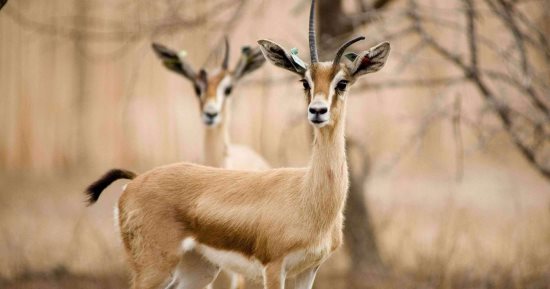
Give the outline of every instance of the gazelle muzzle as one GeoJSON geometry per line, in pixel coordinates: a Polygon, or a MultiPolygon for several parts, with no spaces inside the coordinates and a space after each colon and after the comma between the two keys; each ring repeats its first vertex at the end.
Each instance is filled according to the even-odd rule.
{"type": "Polygon", "coordinates": [[[202,114],[201,117],[205,125],[209,126],[213,126],[217,125],[220,121],[221,117],[220,116],[220,111],[216,106],[214,103],[208,102],[204,107],[201,114],[202,114]]]}
{"type": "Polygon", "coordinates": [[[330,112],[328,103],[323,100],[315,100],[308,106],[308,118],[311,123],[315,126],[319,128],[324,126],[328,124],[330,120],[330,112]]]}

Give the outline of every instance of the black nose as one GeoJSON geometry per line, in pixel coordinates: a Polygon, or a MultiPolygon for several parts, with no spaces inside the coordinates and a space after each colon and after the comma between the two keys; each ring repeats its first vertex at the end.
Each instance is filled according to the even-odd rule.
{"type": "Polygon", "coordinates": [[[212,119],[216,117],[218,114],[217,112],[212,113],[206,112],[205,113],[205,114],[207,117],[212,119]]]}
{"type": "Polygon", "coordinates": [[[311,114],[322,115],[328,112],[328,109],[325,107],[311,107],[310,106],[309,111],[311,114]]]}

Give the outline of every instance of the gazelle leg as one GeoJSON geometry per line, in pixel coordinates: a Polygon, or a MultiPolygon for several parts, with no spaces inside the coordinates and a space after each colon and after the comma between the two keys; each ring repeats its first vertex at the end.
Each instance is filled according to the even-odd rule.
{"type": "Polygon", "coordinates": [[[230,276],[230,289],[243,289],[245,288],[244,279],[242,276],[236,273],[228,272],[230,276]]]}
{"type": "Polygon", "coordinates": [[[286,273],[283,265],[283,261],[278,261],[267,264],[263,273],[264,285],[264,289],[284,289],[285,285],[286,273]]]}
{"type": "Polygon", "coordinates": [[[160,267],[149,267],[144,269],[134,276],[132,284],[132,289],[155,289],[168,287],[174,283],[172,278],[169,273],[170,269],[166,270],[168,268],[159,266],[160,267]]]}
{"type": "Polygon", "coordinates": [[[197,289],[212,288],[211,284],[217,276],[220,270],[218,267],[203,259],[198,253],[193,250],[185,253],[182,257],[176,269],[176,275],[178,279],[178,284],[177,289],[197,289]]]}
{"type": "Polygon", "coordinates": [[[311,289],[312,287],[319,267],[313,267],[303,272],[296,276],[295,281],[295,289],[311,289]]]}

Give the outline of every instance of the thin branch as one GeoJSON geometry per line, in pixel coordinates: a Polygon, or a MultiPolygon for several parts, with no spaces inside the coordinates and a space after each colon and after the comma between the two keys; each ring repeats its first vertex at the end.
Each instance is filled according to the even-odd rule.
{"type": "Polygon", "coordinates": [[[506,131],[516,147],[525,158],[546,178],[550,179],[550,168],[538,163],[535,151],[523,142],[514,131],[511,113],[509,107],[503,103],[499,102],[486,83],[482,79],[479,70],[477,56],[477,51],[475,21],[473,5],[473,0],[463,0],[470,9],[466,14],[468,25],[468,45],[470,49],[470,64],[468,65],[457,55],[451,52],[434,39],[431,35],[429,35],[423,27],[417,13],[417,9],[416,0],[409,0],[409,7],[410,9],[409,16],[412,21],[416,31],[424,41],[426,41],[438,54],[451,63],[455,64],[458,68],[462,70],[466,78],[472,82],[486,102],[490,104],[499,117],[506,131]]]}
{"type": "Polygon", "coordinates": [[[456,95],[454,103],[454,107],[452,120],[453,130],[453,134],[455,142],[455,149],[456,171],[456,181],[461,182],[463,178],[464,172],[464,148],[461,127],[462,102],[462,98],[460,95],[456,95]]]}

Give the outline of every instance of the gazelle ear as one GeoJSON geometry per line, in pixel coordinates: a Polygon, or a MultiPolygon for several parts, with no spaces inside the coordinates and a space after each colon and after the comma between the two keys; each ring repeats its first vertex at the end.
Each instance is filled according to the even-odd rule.
{"type": "Polygon", "coordinates": [[[242,47],[241,57],[234,71],[234,76],[237,80],[243,77],[243,76],[252,72],[261,67],[266,61],[261,51],[260,47],[252,48],[248,46],[242,47]]]}
{"type": "Polygon", "coordinates": [[[165,67],[172,71],[182,75],[190,80],[194,82],[196,78],[196,74],[192,67],[187,62],[183,60],[183,56],[172,50],[162,45],[153,42],[152,47],[157,55],[162,61],[165,67]]]}
{"type": "Polygon", "coordinates": [[[390,50],[390,45],[387,41],[358,54],[350,54],[345,56],[353,62],[348,66],[352,75],[356,77],[361,76],[365,74],[376,72],[383,68],[387,60],[390,50]]]}
{"type": "Polygon", "coordinates": [[[285,69],[303,76],[307,69],[303,63],[299,63],[294,60],[281,46],[271,41],[267,40],[261,40],[257,42],[261,45],[260,46],[261,50],[265,57],[267,59],[273,64],[281,68],[285,69]]]}

